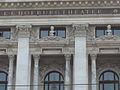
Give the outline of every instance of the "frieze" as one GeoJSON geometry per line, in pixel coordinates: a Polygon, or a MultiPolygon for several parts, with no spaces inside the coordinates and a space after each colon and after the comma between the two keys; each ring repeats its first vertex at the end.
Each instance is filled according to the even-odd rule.
{"type": "Polygon", "coordinates": [[[21,9],[16,10],[10,9],[12,10],[0,10],[0,16],[46,16],[50,15],[48,16],[55,15],[72,15],[70,16],[74,15],[78,15],[81,16],[90,15],[88,16],[93,15],[119,15],[120,13],[120,8],[86,8],[82,9],[36,9],[26,10],[28,9],[21,10],[23,9],[19,10],[21,9]]]}

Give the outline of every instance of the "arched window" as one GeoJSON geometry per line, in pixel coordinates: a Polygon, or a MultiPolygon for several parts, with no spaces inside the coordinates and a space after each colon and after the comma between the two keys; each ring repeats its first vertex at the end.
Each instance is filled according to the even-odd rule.
{"type": "Polygon", "coordinates": [[[49,73],[45,76],[44,83],[44,90],[64,90],[64,82],[63,77],[59,72],[53,71],[49,73]]]}
{"type": "Polygon", "coordinates": [[[0,71],[0,90],[7,90],[7,73],[6,73],[2,71],[0,71]]]}
{"type": "Polygon", "coordinates": [[[119,90],[119,78],[117,74],[115,72],[111,71],[107,71],[103,72],[100,76],[99,81],[99,87],[100,89],[98,90],[119,90]]]}

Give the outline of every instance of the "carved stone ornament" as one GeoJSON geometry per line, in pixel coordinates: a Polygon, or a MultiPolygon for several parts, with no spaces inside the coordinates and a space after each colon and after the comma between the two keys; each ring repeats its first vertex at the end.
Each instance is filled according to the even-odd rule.
{"type": "Polygon", "coordinates": [[[86,32],[88,29],[88,24],[72,24],[72,25],[74,32],[75,37],[81,36],[80,37],[82,36],[86,36],[86,32]]]}
{"type": "Polygon", "coordinates": [[[44,77],[47,76],[45,75],[51,71],[58,71],[63,74],[61,75],[64,75],[64,65],[53,63],[55,64],[49,65],[50,64],[40,65],[41,66],[40,69],[40,79],[42,80],[39,80],[43,82],[44,81],[44,77]]]}
{"type": "Polygon", "coordinates": [[[99,81],[99,77],[101,73],[107,70],[111,70],[117,72],[119,72],[120,68],[120,64],[118,59],[116,63],[114,60],[112,62],[108,62],[102,61],[100,64],[100,61],[97,65],[97,78],[99,81]]]}
{"type": "Polygon", "coordinates": [[[62,41],[60,40],[64,41],[66,39],[56,36],[46,36],[48,37],[44,37],[39,40],[42,41],[62,41]]]}
{"type": "Polygon", "coordinates": [[[64,55],[66,60],[69,61],[71,60],[71,54],[66,54],[64,55]]]}
{"type": "Polygon", "coordinates": [[[17,24],[16,29],[14,33],[15,33],[17,37],[18,34],[18,37],[30,37],[30,33],[32,29],[32,26],[30,25],[18,25],[17,24]]]}
{"type": "Polygon", "coordinates": [[[98,37],[100,38],[96,38],[96,40],[120,40],[120,37],[115,35],[106,35],[102,36],[98,37]]]}
{"type": "Polygon", "coordinates": [[[0,42],[6,42],[10,40],[3,38],[5,37],[0,37],[0,42]]]}

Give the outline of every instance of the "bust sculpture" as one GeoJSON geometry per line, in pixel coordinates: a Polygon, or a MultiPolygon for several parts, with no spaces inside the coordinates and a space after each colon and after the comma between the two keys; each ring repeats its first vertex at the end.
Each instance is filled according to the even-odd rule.
{"type": "Polygon", "coordinates": [[[52,26],[50,27],[50,31],[49,35],[51,36],[55,36],[54,33],[55,35],[54,26],[52,26]]]}
{"type": "Polygon", "coordinates": [[[111,25],[108,25],[107,28],[107,36],[111,36],[112,34],[111,25]]]}

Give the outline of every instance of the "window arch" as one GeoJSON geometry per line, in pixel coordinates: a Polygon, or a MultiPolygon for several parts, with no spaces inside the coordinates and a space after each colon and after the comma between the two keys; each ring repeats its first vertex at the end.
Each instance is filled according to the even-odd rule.
{"type": "Polygon", "coordinates": [[[3,71],[0,71],[0,90],[7,90],[7,73],[3,71]]]}
{"type": "Polygon", "coordinates": [[[50,72],[45,76],[44,81],[44,90],[64,90],[64,82],[62,74],[56,71],[51,71],[53,72],[50,72]]]}
{"type": "Polygon", "coordinates": [[[102,73],[99,78],[99,90],[119,90],[119,78],[117,74],[115,72],[111,71],[106,71],[102,73]]]}

